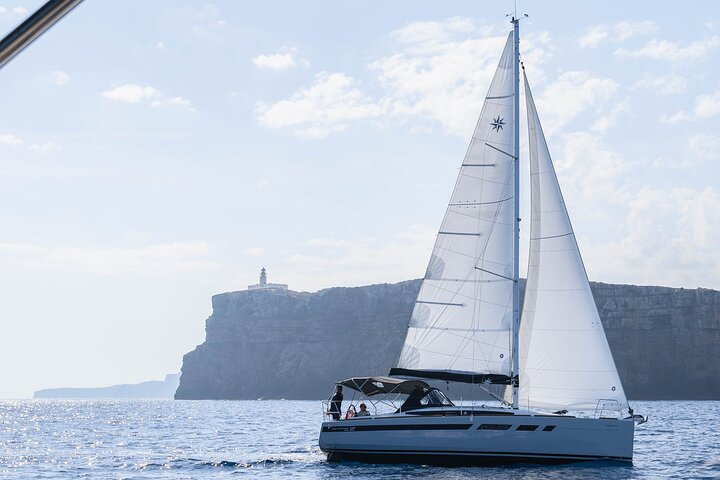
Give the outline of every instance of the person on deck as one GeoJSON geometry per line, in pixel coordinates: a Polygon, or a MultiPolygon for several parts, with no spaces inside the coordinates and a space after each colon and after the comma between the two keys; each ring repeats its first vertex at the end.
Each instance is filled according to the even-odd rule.
{"type": "Polygon", "coordinates": [[[360,410],[357,414],[357,416],[368,416],[371,414],[370,413],[367,409],[367,408],[366,404],[362,403],[359,406],[360,410]]]}
{"type": "Polygon", "coordinates": [[[328,414],[330,414],[334,420],[339,420],[342,412],[341,407],[343,399],[342,386],[337,385],[334,394],[331,399],[328,414]]]}

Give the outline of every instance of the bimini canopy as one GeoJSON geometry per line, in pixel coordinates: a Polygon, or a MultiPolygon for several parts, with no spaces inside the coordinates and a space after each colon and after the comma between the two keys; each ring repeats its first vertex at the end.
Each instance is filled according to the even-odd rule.
{"type": "Polygon", "coordinates": [[[354,377],[336,383],[338,384],[363,393],[368,396],[393,393],[400,394],[409,394],[418,389],[425,391],[429,390],[430,386],[426,382],[419,380],[406,380],[382,376],[380,377],[354,377]]]}

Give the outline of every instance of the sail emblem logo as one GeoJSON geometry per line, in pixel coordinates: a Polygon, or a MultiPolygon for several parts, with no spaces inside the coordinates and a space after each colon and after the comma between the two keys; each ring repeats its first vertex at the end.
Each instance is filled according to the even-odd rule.
{"type": "Polygon", "coordinates": [[[493,119],[493,120],[494,121],[489,124],[493,127],[491,128],[497,132],[498,132],[503,129],[503,127],[505,124],[504,119],[499,116],[498,117],[493,119]]]}

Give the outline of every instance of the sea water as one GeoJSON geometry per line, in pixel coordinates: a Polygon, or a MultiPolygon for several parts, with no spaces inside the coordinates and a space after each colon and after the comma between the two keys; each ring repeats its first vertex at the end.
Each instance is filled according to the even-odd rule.
{"type": "Polygon", "coordinates": [[[471,478],[514,479],[596,478],[601,479],[720,478],[720,401],[695,402],[683,401],[632,402],[635,412],[650,416],[649,422],[636,428],[634,464],[604,461],[557,466],[520,465],[501,467],[447,468],[407,465],[374,465],[355,463],[328,463],[318,447],[318,433],[323,416],[321,402],[308,401],[33,400],[0,400],[0,478],[5,479],[105,479],[203,479],[240,478],[355,479],[467,479],[471,478]]]}

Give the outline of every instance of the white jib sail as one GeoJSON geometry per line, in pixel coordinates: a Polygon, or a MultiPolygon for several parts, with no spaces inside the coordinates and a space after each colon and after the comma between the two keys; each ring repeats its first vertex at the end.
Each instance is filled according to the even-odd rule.
{"type": "Polygon", "coordinates": [[[513,38],[511,33],[508,39],[485,101],[470,144],[460,169],[456,184],[445,215],[414,307],[405,342],[398,364],[399,369],[424,370],[479,374],[511,375],[510,351],[513,299],[513,246],[514,152],[513,75],[513,38]]]}
{"type": "Polygon", "coordinates": [[[595,409],[598,405],[623,409],[627,408],[627,400],[612,357],[589,285],[588,280],[528,83],[525,76],[525,90],[528,120],[531,186],[531,216],[530,249],[526,290],[521,318],[520,337],[520,355],[519,402],[522,407],[577,410],[595,409]]]}

